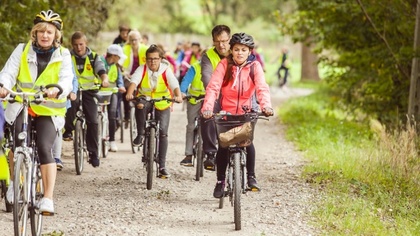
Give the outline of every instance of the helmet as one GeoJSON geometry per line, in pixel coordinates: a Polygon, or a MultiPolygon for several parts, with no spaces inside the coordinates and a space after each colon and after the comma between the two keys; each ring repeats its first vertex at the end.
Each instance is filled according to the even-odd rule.
{"type": "Polygon", "coordinates": [[[251,49],[253,49],[255,46],[255,44],[252,36],[245,33],[234,33],[231,38],[229,43],[231,48],[236,44],[242,44],[247,46],[251,49]]]}
{"type": "Polygon", "coordinates": [[[38,14],[36,16],[34,20],[34,25],[35,25],[41,22],[47,22],[52,24],[55,25],[58,30],[62,30],[63,26],[63,23],[61,19],[59,14],[55,13],[51,10],[47,10],[49,11],[42,11],[38,14]]]}

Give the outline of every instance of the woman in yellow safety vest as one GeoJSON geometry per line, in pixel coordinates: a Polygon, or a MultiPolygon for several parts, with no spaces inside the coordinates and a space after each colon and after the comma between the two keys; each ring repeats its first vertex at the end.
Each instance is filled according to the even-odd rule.
{"type": "MultiPolygon", "coordinates": [[[[64,116],[66,112],[66,98],[72,89],[73,72],[70,51],[59,44],[62,34],[63,22],[59,15],[51,10],[46,11],[42,11],[34,18],[34,25],[30,33],[30,39],[28,43],[19,44],[15,49],[5,65],[0,76],[0,81],[5,87],[10,89],[31,92],[36,92],[38,87],[50,84],[59,84],[63,90],[62,94],[57,98],[59,90],[56,88],[51,88],[46,92],[47,96],[46,101],[38,105],[32,104],[30,106],[35,122],[35,127],[38,138],[36,143],[41,165],[41,169],[44,191],[44,196],[40,201],[38,206],[40,212],[50,215],[54,215],[53,193],[57,171],[56,164],[51,151],[55,139],[64,125],[64,116]]],[[[15,141],[22,127],[23,117],[20,111],[21,103],[16,103],[8,104],[6,111],[6,121],[15,125],[15,141]]],[[[14,191],[12,182],[9,186],[6,196],[8,201],[12,203],[14,191]]],[[[5,97],[8,92],[2,88],[0,90],[0,97],[5,97]]]]}
{"type": "MultiPolygon", "coordinates": [[[[139,67],[132,76],[130,85],[127,92],[126,99],[131,100],[134,98],[133,93],[136,88],[137,90],[137,96],[147,96],[153,98],[160,98],[164,96],[168,98],[174,98],[176,102],[182,102],[182,98],[178,81],[172,71],[169,62],[164,59],[164,52],[157,45],[151,45],[146,52],[146,64],[139,67]]],[[[168,147],[168,132],[171,108],[172,103],[165,101],[155,102],[156,112],[156,117],[160,122],[159,153],[159,171],[160,177],[168,178],[170,175],[165,167],[167,149],[168,147]]],[[[133,142],[133,146],[140,146],[144,133],[144,126],[146,118],[146,115],[151,109],[150,103],[138,105],[135,113],[138,131],[138,135],[133,142]]]]}

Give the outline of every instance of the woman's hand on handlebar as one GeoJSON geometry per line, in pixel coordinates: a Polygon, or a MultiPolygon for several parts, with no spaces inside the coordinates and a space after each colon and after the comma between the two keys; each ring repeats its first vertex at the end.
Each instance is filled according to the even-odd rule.
{"type": "Polygon", "coordinates": [[[126,100],[129,101],[134,99],[134,95],[131,93],[127,93],[126,96],[126,100]]]}
{"type": "Polygon", "coordinates": [[[59,91],[60,91],[59,89],[55,87],[52,87],[48,89],[45,91],[45,95],[46,94],[48,98],[57,98],[58,96],[59,91]]]}
{"type": "Polygon", "coordinates": [[[0,98],[3,98],[7,96],[9,92],[7,90],[2,87],[0,87],[0,98]]]}
{"type": "Polygon", "coordinates": [[[267,116],[273,116],[274,114],[274,112],[272,108],[271,107],[267,107],[262,110],[262,111],[265,115],[265,116],[269,117],[267,116]]]}
{"type": "Polygon", "coordinates": [[[213,111],[209,110],[206,110],[202,112],[203,117],[206,119],[208,119],[212,117],[213,115],[213,111]]]}
{"type": "Polygon", "coordinates": [[[175,102],[180,103],[182,103],[183,99],[182,96],[174,96],[174,98],[175,102]]]}

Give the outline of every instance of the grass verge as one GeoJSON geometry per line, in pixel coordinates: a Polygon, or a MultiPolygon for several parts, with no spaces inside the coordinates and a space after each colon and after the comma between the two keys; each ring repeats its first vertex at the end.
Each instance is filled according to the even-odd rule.
{"type": "Polygon", "coordinates": [[[326,89],[319,89],[314,94],[304,97],[293,99],[284,104],[279,112],[282,122],[287,125],[286,137],[294,142],[310,161],[304,170],[303,176],[305,180],[320,188],[321,196],[313,213],[316,225],[320,228],[325,235],[419,235],[420,229],[420,201],[419,197],[420,189],[420,160],[417,150],[418,146],[416,128],[408,125],[400,130],[390,133],[377,122],[356,122],[348,120],[349,115],[332,107],[334,101],[326,89]]]}

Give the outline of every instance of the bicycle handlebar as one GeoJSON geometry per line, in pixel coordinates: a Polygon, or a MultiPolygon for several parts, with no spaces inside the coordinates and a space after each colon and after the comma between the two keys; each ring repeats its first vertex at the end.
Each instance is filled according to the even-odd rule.
{"type": "Polygon", "coordinates": [[[63,91],[62,87],[60,85],[56,84],[49,84],[45,86],[40,87],[38,92],[25,92],[21,91],[21,92],[14,91],[6,87],[4,87],[4,84],[0,83],[0,88],[4,89],[10,94],[9,97],[4,99],[10,102],[15,102],[15,97],[18,96],[23,97],[21,98],[25,100],[31,102],[39,103],[43,101],[46,96],[47,98],[46,90],[54,87],[58,89],[60,91],[57,93],[57,97],[61,95],[63,91]],[[35,97],[32,99],[28,98],[30,97],[35,97]]]}
{"type": "Polygon", "coordinates": [[[139,96],[141,97],[136,97],[131,100],[141,101],[152,102],[152,103],[162,101],[173,102],[178,103],[175,99],[171,98],[168,98],[164,96],[160,98],[154,98],[146,96],[139,96]]]}
{"type": "Polygon", "coordinates": [[[190,95],[188,95],[184,97],[183,100],[190,100],[194,99],[197,103],[203,101],[204,101],[205,96],[204,95],[196,96],[190,95]]]}

